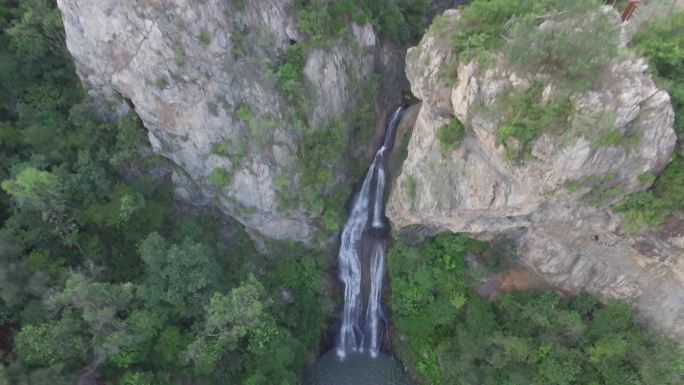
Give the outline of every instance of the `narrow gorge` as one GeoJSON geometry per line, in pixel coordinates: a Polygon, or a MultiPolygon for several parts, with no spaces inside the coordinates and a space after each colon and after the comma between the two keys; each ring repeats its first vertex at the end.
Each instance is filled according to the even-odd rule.
{"type": "Polygon", "coordinates": [[[410,385],[530,384],[535,385],[680,385],[684,378],[684,0],[101,0],[13,0],[0,3],[0,350],[0,385],[193,385],[410,385]]]}
{"type": "Polygon", "coordinates": [[[383,310],[382,295],[385,276],[385,255],[389,242],[388,238],[389,226],[384,212],[385,188],[387,176],[387,158],[393,148],[396,130],[406,106],[402,105],[395,109],[389,118],[383,143],[376,153],[359,189],[353,196],[349,216],[342,232],[338,256],[339,262],[339,278],[344,286],[344,302],[339,333],[334,350],[323,355],[305,374],[305,385],[351,384],[400,385],[409,383],[397,359],[379,351],[387,338],[389,318],[383,310]]]}
{"type": "Polygon", "coordinates": [[[382,325],[386,320],[382,310],[381,297],[385,272],[385,261],[386,241],[381,237],[389,231],[384,212],[386,174],[386,157],[392,150],[395,131],[405,107],[400,105],[391,115],[383,144],[375,155],[358,192],[354,198],[349,217],[342,231],[339,254],[339,277],[344,285],[344,303],[341,327],[336,349],[339,357],[344,358],[348,352],[363,352],[367,350],[372,357],[378,356],[382,337],[386,328],[382,325]],[[362,295],[362,279],[366,276],[366,296],[362,295]],[[363,248],[367,249],[365,254],[363,248]]]}

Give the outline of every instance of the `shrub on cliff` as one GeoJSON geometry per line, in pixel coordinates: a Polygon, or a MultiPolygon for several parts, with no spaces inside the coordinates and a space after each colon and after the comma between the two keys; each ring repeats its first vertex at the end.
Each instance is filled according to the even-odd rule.
{"type": "MultiPolygon", "coordinates": [[[[684,132],[684,10],[674,13],[663,19],[656,19],[644,25],[635,36],[632,45],[636,51],[642,54],[649,60],[650,68],[659,84],[669,92],[675,113],[675,129],[681,137],[684,132]]],[[[670,213],[684,211],[684,151],[680,138],[672,161],[656,179],[651,189],[633,194],[623,202],[615,206],[614,210],[624,214],[623,229],[629,233],[637,233],[650,226],[659,226],[670,213]]]]}
{"type": "Polygon", "coordinates": [[[684,11],[678,11],[663,19],[654,20],[643,26],[635,36],[632,45],[636,50],[648,58],[650,67],[662,87],[666,88],[670,94],[675,111],[676,129],[680,134],[684,133],[684,11]]]}
{"type": "Polygon", "coordinates": [[[276,83],[279,89],[288,102],[297,107],[298,107],[305,95],[303,87],[304,77],[303,72],[304,60],[302,47],[298,44],[294,44],[284,52],[281,65],[276,69],[276,83]]]}
{"type": "Polygon", "coordinates": [[[618,51],[617,27],[608,14],[599,11],[600,0],[565,1],[561,0],[475,0],[461,10],[462,15],[456,32],[451,37],[452,46],[455,53],[468,60],[474,57],[484,58],[488,53],[503,49],[508,60],[520,69],[531,73],[544,72],[564,83],[565,86],[577,89],[587,89],[618,51]]]}
{"type": "MultiPolygon", "coordinates": [[[[452,48],[458,59],[450,63],[452,67],[460,60],[478,59],[481,72],[493,62],[494,56],[503,53],[504,63],[514,68],[516,72],[534,80],[532,86],[523,92],[514,91],[504,92],[495,104],[487,107],[490,113],[503,117],[496,133],[497,145],[504,146],[506,159],[513,161],[532,160],[531,150],[535,140],[546,132],[561,136],[569,130],[570,117],[574,112],[570,97],[591,88],[618,53],[618,27],[610,14],[601,10],[602,0],[565,1],[561,0],[475,0],[461,9],[461,16],[453,27],[455,31],[450,37],[452,48]],[[544,85],[553,83],[549,97],[543,98],[544,85]]],[[[443,21],[438,21],[434,28],[437,35],[447,29],[443,21]]],[[[445,75],[448,80],[457,72],[455,68],[448,68],[445,75]]],[[[625,139],[618,135],[617,139],[624,143],[625,139]]]]}
{"type": "Polygon", "coordinates": [[[608,14],[598,11],[595,2],[587,1],[586,8],[577,8],[576,2],[567,2],[568,5],[545,14],[530,14],[512,19],[511,26],[507,33],[505,52],[509,61],[521,70],[534,74],[539,72],[548,74],[564,88],[582,91],[589,88],[618,53],[618,28],[608,14]]]}
{"type": "Polygon", "coordinates": [[[443,152],[454,149],[457,149],[461,142],[465,134],[465,128],[458,118],[453,118],[452,121],[439,127],[437,130],[437,138],[439,142],[441,151],[443,152]]]}
{"type": "Polygon", "coordinates": [[[312,45],[323,45],[329,40],[343,37],[350,22],[361,24],[371,22],[377,35],[384,36],[396,41],[405,42],[419,38],[423,33],[429,0],[421,0],[404,1],[399,0],[297,0],[294,6],[298,9],[299,17],[298,27],[310,36],[312,45]]]}
{"type": "Polygon", "coordinates": [[[561,134],[569,127],[569,117],[572,112],[572,105],[567,97],[560,100],[550,100],[542,104],[543,83],[537,81],[533,83],[531,87],[521,92],[508,92],[503,95],[496,111],[506,118],[496,131],[496,143],[503,146],[506,151],[506,158],[511,161],[519,161],[532,158],[531,154],[533,141],[545,132],[561,134]]]}

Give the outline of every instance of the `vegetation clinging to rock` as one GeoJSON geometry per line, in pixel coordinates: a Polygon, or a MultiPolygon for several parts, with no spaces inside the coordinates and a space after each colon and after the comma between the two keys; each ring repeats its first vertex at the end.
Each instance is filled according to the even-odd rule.
{"type": "MultiPolygon", "coordinates": [[[[255,251],[243,228],[216,212],[178,205],[172,198],[168,167],[162,158],[152,155],[144,126],[133,112],[110,120],[100,118],[79,83],[64,43],[59,13],[51,0],[4,2],[0,5],[0,44],[5,72],[0,75],[0,285],[0,326],[2,330],[0,384],[61,385],[89,381],[92,375],[102,382],[127,385],[156,384],[268,384],[276,377],[281,384],[296,385],[298,373],[316,350],[333,306],[321,273],[329,267],[319,252],[294,243],[270,244],[278,256],[270,260],[255,251]],[[4,344],[4,335],[12,337],[14,344],[4,344]]],[[[243,151],[243,145],[226,140],[215,145],[215,153],[233,156],[243,151]]],[[[226,170],[218,168],[214,177],[221,186],[230,181],[226,170]]]]}
{"type": "MultiPolygon", "coordinates": [[[[460,9],[461,16],[451,30],[450,43],[456,58],[448,67],[452,67],[462,60],[479,59],[480,67],[486,68],[500,51],[505,64],[512,66],[518,74],[533,78],[533,86],[522,92],[509,90],[492,109],[492,113],[505,117],[497,130],[497,144],[505,146],[507,159],[519,161],[531,158],[531,146],[538,137],[545,133],[563,135],[571,129],[569,116],[574,113],[570,97],[591,88],[618,53],[618,28],[609,14],[600,10],[601,0],[584,0],[572,2],[553,0],[534,1],[530,0],[509,1],[497,0],[492,1],[476,0],[460,9]],[[544,85],[548,83],[547,78],[553,79],[549,95],[543,97],[544,85]]],[[[447,30],[444,20],[439,19],[435,25],[436,33],[440,35],[447,30]]],[[[455,68],[448,68],[444,75],[447,79],[454,78],[455,68]]],[[[614,136],[607,139],[622,144],[625,138],[614,136]]]]}
{"type": "MultiPolygon", "coordinates": [[[[461,9],[461,18],[458,23],[457,31],[451,37],[454,52],[466,59],[488,54],[504,47],[507,55],[513,63],[518,63],[533,71],[541,69],[552,70],[557,69],[568,75],[583,76],[581,69],[574,66],[587,66],[597,68],[610,59],[609,54],[617,50],[617,40],[609,40],[616,37],[616,28],[602,15],[598,13],[599,0],[582,0],[569,2],[562,0],[476,0],[461,9]],[[586,23],[585,30],[578,30],[581,36],[576,34],[577,23],[586,23]],[[591,55],[601,48],[606,49],[595,58],[591,55]],[[588,36],[591,40],[598,39],[595,44],[586,40],[588,36]]],[[[593,70],[589,76],[597,72],[593,70]]]]}
{"type": "Polygon", "coordinates": [[[564,134],[569,126],[569,118],[572,111],[572,104],[568,98],[564,97],[559,100],[554,99],[542,104],[542,95],[544,88],[543,84],[538,81],[526,90],[521,92],[511,91],[503,95],[497,106],[497,110],[505,119],[498,129],[496,135],[497,144],[505,146],[507,159],[516,161],[531,158],[531,148],[533,141],[544,133],[564,134]],[[515,143],[511,142],[511,138],[515,138],[515,143]]]}
{"type": "Polygon", "coordinates": [[[598,10],[599,1],[586,0],[582,1],[561,2],[553,1],[544,9],[510,19],[511,25],[505,36],[506,43],[504,51],[508,60],[514,65],[525,72],[535,74],[540,72],[552,76],[555,83],[564,89],[581,91],[591,88],[610,62],[615,58],[618,52],[618,27],[608,14],[598,10]]]}
{"type": "Polygon", "coordinates": [[[442,152],[458,148],[465,134],[465,128],[458,118],[453,118],[452,121],[439,127],[437,130],[437,138],[439,142],[442,152]]]}
{"type": "Polygon", "coordinates": [[[669,92],[675,113],[675,129],[680,136],[672,161],[656,179],[651,189],[633,194],[623,202],[615,206],[614,210],[624,215],[623,229],[630,234],[637,233],[650,226],[659,226],[670,213],[684,211],[684,148],[680,137],[684,133],[684,11],[677,11],[663,19],[653,20],[642,27],[635,36],[631,46],[646,56],[658,83],[669,92]]]}
{"type": "Polygon", "coordinates": [[[406,1],[390,0],[298,0],[294,3],[299,13],[299,20],[298,27],[310,36],[311,44],[318,45],[323,44],[328,40],[342,37],[346,33],[350,20],[359,24],[371,22],[377,35],[384,35],[394,40],[404,42],[415,39],[421,36],[423,32],[429,1],[425,0],[406,1]]]}

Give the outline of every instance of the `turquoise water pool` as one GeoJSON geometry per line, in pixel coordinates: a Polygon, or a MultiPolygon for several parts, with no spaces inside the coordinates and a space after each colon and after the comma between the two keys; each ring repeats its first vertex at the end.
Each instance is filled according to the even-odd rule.
{"type": "Polygon", "coordinates": [[[347,354],[344,360],[340,360],[334,349],[325,354],[305,372],[302,384],[307,385],[413,385],[404,372],[401,362],[393,356],[381,352],[374,358],[367,354],[357,353],[347,354]]]}

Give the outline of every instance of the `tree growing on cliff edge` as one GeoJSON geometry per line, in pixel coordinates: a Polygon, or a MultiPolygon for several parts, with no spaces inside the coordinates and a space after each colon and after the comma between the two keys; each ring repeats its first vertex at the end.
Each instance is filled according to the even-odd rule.
{"type": "Polygon", "coordinates": [[[596,1],[566,2],[574,6],[563,5],[556,10],[551,10],[546,14],[533,13],[511,19],[511,25],[507,32],[505,50],[507,58],[512,64],[526,72],[534,74],[539,72],[549,74],[561,87],[577,90],[585,90],[591,87],[618,53],[618,27],[609,14],[599,11],[596,1]]]}
{"type": "Polygon", "coordinates": [[[660,226],[671,213],[684,211],[684,160],[684,148],[681,137],[684,132],[684,11],[679,11],[671,14],[664,18],[654,20],[642,26],[635,36],[630,45],[649,60],[649,65],[658,84],[669,92],[675,115],[675,129],[680,137],[672,161],[662,173],[656,178],[651,189],[633,194],[613,208],[624,215],[623,230],[632,235],[650,227],[660,226]]]}

